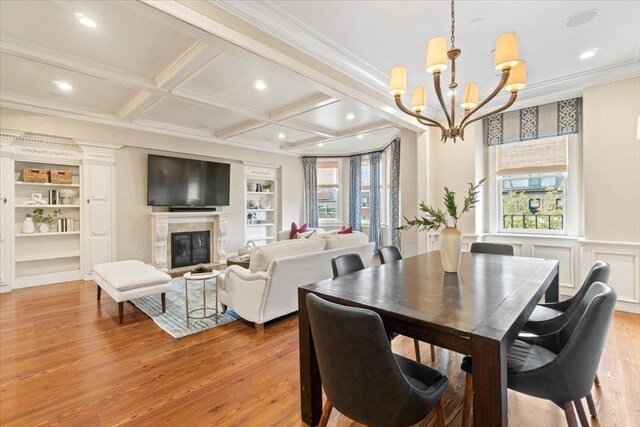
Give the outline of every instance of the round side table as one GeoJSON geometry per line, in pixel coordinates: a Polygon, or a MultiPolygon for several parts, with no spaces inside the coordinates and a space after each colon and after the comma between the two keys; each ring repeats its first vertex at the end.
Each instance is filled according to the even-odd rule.
{"type": "Polygon", "coordinates": [[[207,307],[206,298],[206,284],[207,280],[213,279],[219,276],[220,272],[216,270],[211,271],[211,272],[199,274],[193,274],[190,272],[184,274],[183,276],[185,284],[185,300],[187,325],[189,326],[189,319],[200,319],[216,317],[218,316],[218,301],[217,282],[213,285],[216,286],[215,293],[215,307],[207,307]],[[196,308],[190,310],[189,307],[188,284],[189,281],[202,281],[202,298],[203,300],[202,307],[196,308]],[[211,311],[211,314],[207,315],[207,311],[211,311]]]}

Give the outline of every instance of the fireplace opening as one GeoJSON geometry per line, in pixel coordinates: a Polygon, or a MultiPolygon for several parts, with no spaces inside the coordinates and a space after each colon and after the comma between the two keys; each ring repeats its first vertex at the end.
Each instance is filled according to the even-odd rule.
{"type": "Polygon", "coordinates": [[[171,234],[171,268],[176,268],[194,265],[201,263],[210,263],[210,231],[196,231],[194,232],[180,232],[171,234]]]}

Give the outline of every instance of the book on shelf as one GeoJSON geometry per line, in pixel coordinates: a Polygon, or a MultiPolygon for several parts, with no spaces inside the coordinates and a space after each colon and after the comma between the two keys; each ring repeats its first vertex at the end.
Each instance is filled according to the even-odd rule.
{"type": "Polygon", "coordinates": [[[58,218],[57,221],[57,228],[58,232],[73,232],[74,230],[74,219],[72,218],[58,218]]]}

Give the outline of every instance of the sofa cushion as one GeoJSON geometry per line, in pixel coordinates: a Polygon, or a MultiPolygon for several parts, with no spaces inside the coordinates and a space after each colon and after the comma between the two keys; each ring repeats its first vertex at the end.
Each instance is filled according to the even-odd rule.
{"type": "Polygon", "coordinates": [[[272,261],[276,259],[316,252],[324,250],[327,243],[324,239],[296,239],[294,240],[288,240],[257,247],[253,250],[249,268],[251,272],[266,271],[272,261]]]}
{"type": "Polygon", "coordinates": [[[317,239],[318,237],[316,228],[305,232],[300,232],[296,233],[295,238],[298,239],[317,239]]]}
{"type": "Polygon", "coordinates": [[[305,223],[299,227],[297,225],[295,222],[292,222],[289,237],[289,239],[294,239],[297,233],[301,232],[305,232],[309,230],[308,229],[307,223],[305,223]]]}
{"type": "Polygon", "coordinates": [[[367,243],[369,239],[367,234],[357,231],[352,232],[354,233],[346,234],[337,234],[324,237],[327,242],[325,249],[327,250],[355,246],[363,245],[367,243]]]}

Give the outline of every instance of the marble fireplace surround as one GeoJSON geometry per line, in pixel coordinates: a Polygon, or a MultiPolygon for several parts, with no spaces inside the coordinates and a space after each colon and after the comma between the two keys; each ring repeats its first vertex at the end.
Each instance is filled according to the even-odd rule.
{"type": "Polygon", "coordinates": [[[194,231],[210,231],[210,245],[211,263],[219,263],[226,260],[225,243],[228,225],[228,213],[224,212],[152,212],[152,253],[153,265],[160,270],[166,272],[172,270],[171,261],[171,233],[194,231]]]}

